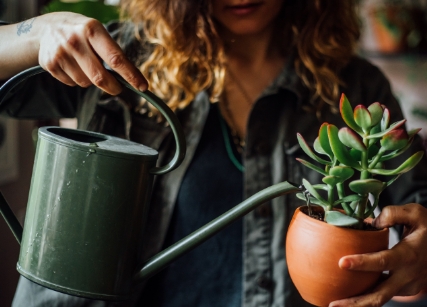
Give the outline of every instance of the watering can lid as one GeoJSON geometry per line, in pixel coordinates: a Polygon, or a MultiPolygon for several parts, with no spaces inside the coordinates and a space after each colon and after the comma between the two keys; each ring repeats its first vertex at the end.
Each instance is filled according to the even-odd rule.
{"type": "Polygon", "coordinates": [[[156,160],[158,153],[156,150],[138,143],[124,139],[103,134],[89,131],[75,129],[71,129],[53,126],[41,127],[38,133],[39,137],[64,146],[85,151],[92,154],[97,154],[134,160],[156,160]]]}

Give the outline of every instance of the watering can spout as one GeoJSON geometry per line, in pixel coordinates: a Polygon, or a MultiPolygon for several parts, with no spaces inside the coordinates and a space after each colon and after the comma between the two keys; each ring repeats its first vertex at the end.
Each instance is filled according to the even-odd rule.
{"type": "Polygon", "coordinates": [[[21,244],[22,235],[23,231],[23,228],[8,204],[2,193],[0,191],[0,212],[3,217],[8,225],[19,244],[21,244]]]}
{"type": "Polygon", "coordinates": [[[141,282],[151,277],[163,269],[182,255],[201,244],[237,219],[242,217],[260,205],[276,197],[283,195],[303,191],[296,185],[285,181],[269,187],[255,194],[223,214],[179,241],[166,249],[160,252],[148,260],[138,272],[134,275],[134,282],[141,282]]]}

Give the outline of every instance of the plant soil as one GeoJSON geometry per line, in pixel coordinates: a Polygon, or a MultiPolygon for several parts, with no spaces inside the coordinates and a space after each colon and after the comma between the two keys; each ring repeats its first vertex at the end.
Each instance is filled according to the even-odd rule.
{"type": "MultiPolygon", "coordinates": [[[[308,207],[306,206],[301,209],[302,212],[310,217],[323,222],[324,220],[324,212],[322,208],[317,206],[311,206],[311,214],[309,214],[308,207]]],[[[363,227],[361,230],[368,231],[376,231],[381,230],[372,226],[370,223],[364,222],[363,227]]],[[[350,227],[342,227],[344,228],[355,229],[359,229],[353,226],[348,226],[350,227]]]]}

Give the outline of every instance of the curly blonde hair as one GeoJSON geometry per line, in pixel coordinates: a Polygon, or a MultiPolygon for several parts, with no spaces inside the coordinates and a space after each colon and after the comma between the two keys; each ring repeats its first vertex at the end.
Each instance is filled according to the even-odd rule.
{"type": "MultiPolygon", "coordinates": [[[[136,36],[145,43],[149,43],[153,48],[152,52],[140,67],[141,71],[150,81],[151,90],[164,99],[173,110],[185,108],[194,98],[197,93],[203,90],[208,90],[211,101],[218,101],[224,86],[226,56],[223,44],[217,32],[217,25],[210,15],[210,0],[121,0],[122,19],[129,19],[136,25],[142,25],[143,32],[141,36],[135,31],[136,36]]],[[[283,28],[283,41],[289,44],[297,50],[294,66],[304,85],[312,91],[312,102],[318,110],[326,103],[332,106],[336,105],[339,94],[339,87],[342,83],[338,74],[354,54],[357,40],[359,36],[359,26],[353,0],[283,0],[284,4],[277,23],[283,28]]]]}

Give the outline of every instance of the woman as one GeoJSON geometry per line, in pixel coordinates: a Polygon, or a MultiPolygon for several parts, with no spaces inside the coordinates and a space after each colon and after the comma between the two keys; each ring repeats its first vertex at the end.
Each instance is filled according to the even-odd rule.
{"type": "MultiPolygon", "coordinates": [[[[352,1],[335,0],[299,1],[289,0],[220,0],[210,1],[124,0],[122,4],[124,14],[132,23],[110,25],[106,31],[98,22],[77,14],[59,13],[44,15],[17,25],[0,27],[0,36],[10,44],[0,47],[0,78],[5,80],[14,74],[38,63],[64,84],[78,87],[61,86],[46,75],[28,80],[24,86],[32,86],[31,97],[24,91],[16,91],[7,113],[17,117],[79,117],[79,127],[130,138],[160,150],[160,160],[167,159],[172,151],[170,132],[155,111],[126,91],[115,97],[107,95],[93,85],[114,96],[120,93],[121,87],[103,67],[102,61],[119,73],[134,87],[144,91],[148,78],[151,89],[175,110],[185,128],[187,140],[187,156],[182,166],[168,175],[157,178],[152,198],[152,207],[142,256],[143,260],[228,208],[264,188],[281,181],[301,182],[303,177],[316,181],[316,175],[300,167],[294,159],[301,154],[295,137],[298,131],[313,142],[320,122],[325,121],[341,125],[336,109],[339,94],[344,91],[353,105],[381,101],[397,117],[403,116],[385,78],[377,69],[353,54],[359,33],[352,1]],[[121,48],[109,37],[110,32],[121,48]]],[[[293,197],[283,197],[266,204],[181,259],[148,282],[143,289],[135,289],[133,301],[123,304],[136,306],[309,306],[297,293],[287,273],[283,244],[287,226],[295,208],[300,205],[293,197]]],[[[330,306],[380,306],[394,295],[413,295],[427,286],[426,269],[427,211],[417,203],[385,208],[374,224],[379,228],[400,224],[406,225],[405,238],[393,250],[367,255],[346,256],[338,263],[344,270],[390,271],[391,275],[372,292],[355,298],[332,302],[330,306]]],[[[21,279],[13,306],[42,306],[108,306],[107,303],[74,298],[48,290],[21,279]]],[[[382,206],[415,202],[426,204],[426,160],[389,194],[384,193],[382,206]]]]}

